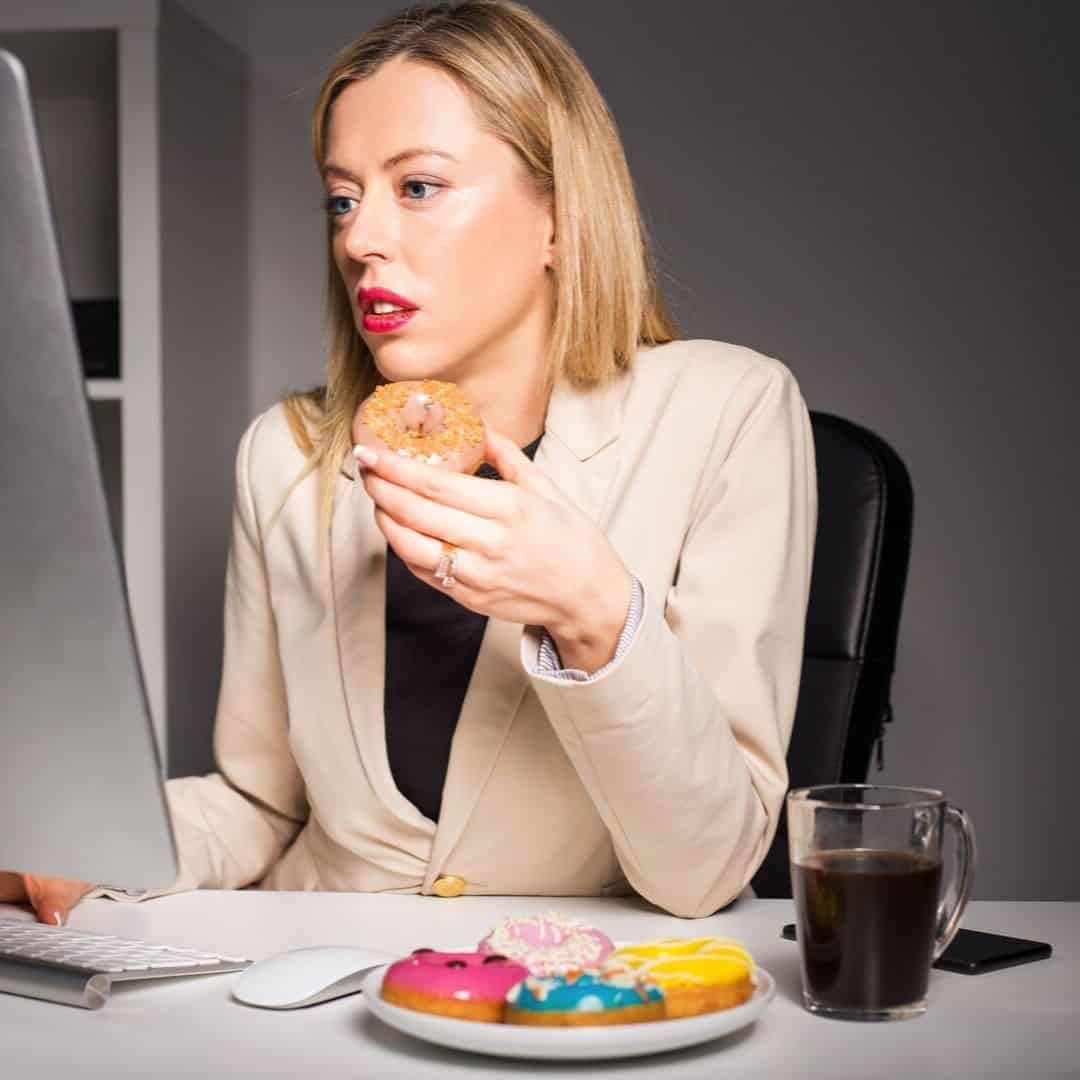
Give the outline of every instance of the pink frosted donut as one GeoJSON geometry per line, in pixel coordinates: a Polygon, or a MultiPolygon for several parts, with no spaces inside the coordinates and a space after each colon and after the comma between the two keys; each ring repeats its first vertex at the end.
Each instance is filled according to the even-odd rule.
{"type": "Polygon", "coordinates": [[[388,451],[451,470],[472,474],[484,459],[484,424],[459,388],[453,383],[435,380],[389,382],[380,386],[362,402],[353,421],[352,436],[355,445],[368,446],[377,452],[388,451]]]}
{"type": "Polygon", "coordinates": [[[525,967],[497,954],[476,952],[448,953],[422,948],[391,965],[384,974],[380,995],[388,1002],[406,1008],[469,1020],[499,1022],[503,1020],[507,992],[530,973],[525,967]]]}
{"type": "Polygon", "coordinates": [[[538,977],[561,975],[598,968],[613,950],[613,943],[606,935],[580,921],[552,912],[545,915],[504,919],[477,945],[480,953],[504,955],[526,966],[531,974],[538,977]]]}

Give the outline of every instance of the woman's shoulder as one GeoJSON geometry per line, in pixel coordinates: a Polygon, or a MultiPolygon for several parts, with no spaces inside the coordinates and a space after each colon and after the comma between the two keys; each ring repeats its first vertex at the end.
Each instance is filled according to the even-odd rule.
{"type": "Polygon", "coordinates": [[[776,382],[796,382],[793,373],[783,362],[749,347],[711,339],[684,339],[653,346],[643,346],[639,351],[632,369],[636,389],[652,394],[664,388],[706,394],[712,402],[733,392],[738,388],[762,391],[776,382]]]}
{"type": "Polygon", "coordinates": [[[745,469],[770,468],[785,456],[806,454],[808,413],[796,379],[784,362],[747,347],[704,338],[671,342],[641,351],[623,409],[624,435],[648,445],[651,456],[689,474],[715,477],[732,466],[732,454],[738,444],[772,447],[768,453],[755,451],[742,458],[745,469]]]}
{"type": "Polygon", "coordinates": [[[625,391],[624,412],[639,417],[653,415],[657,424],[661,416],[685,429],[686,438],[696,431],[711,433],[724,426],[737,429],[747,417],[769,402],[782,403],[784,408],[797,411],[804,407],[801,392],[793,373],[782,361],[748,347],[709,339],[686,339],[641,349],[632,367],[630,385],[625,391]]]}
{"type": "Polygon", "coordinates": [[[240,439],[237,454],[238,477],[258,500],[269,499],[286,491],[309,466],[308,455],[300,444],[296,431],[296,418],[291,416],[286,400],[277,402],[252,418],[240,439]]]}

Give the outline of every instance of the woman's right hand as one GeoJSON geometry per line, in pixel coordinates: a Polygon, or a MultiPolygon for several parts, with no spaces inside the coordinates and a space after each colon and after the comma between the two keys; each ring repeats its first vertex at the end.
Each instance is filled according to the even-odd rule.
{"type": "Polygon", "coordinates": [[[33,908],[39,922],[63,926],[67,921],[69,913],[94,886],[88,883],[57,878],[47,878],[25,873],[0,871],[0,902],[15,903],[29,903],[33,908]]]}

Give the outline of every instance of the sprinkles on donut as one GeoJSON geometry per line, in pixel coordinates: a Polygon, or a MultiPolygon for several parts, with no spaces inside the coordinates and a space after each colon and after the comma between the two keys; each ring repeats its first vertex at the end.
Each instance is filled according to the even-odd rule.
{"type": "Polygon", "coordinates": [[[572,972],[598,968],[613,950],[613,942],[602,932],[581,921],[553,912],[541,915],[506,918],[496,925],[478,944],[479,952],[504,954],[524,965],[536,976],[564,975],[572,972]]]}
{"type": "Polygon", "coordinates": [[[378,387],[360,404],[353,422],[352,437],[355,445],[366,446],[378,452],[388,451],[436,466],[472,474],[484,460],[484,425],[461,390],[453,383],[436,380],[411,380],[387,383],[378,387]]]}
{"type": "Polygon", "coordinates": [[[505,1021],[510,1024],[541,1026],[593,1026],[661,1020],[665,1017],[663,993],[654,985],[635,974],[574,973],[564,976],[538,977],[530,976],[511,989],[508,994],[505,1021]]]}

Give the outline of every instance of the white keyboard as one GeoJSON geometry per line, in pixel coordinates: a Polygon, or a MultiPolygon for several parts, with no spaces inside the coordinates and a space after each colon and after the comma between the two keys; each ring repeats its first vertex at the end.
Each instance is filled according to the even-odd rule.
{"type": "Polygon", "coordinates": [[[101,1007],[107,999],[112,982],[239,971],[252,963],[246,959],[49,925],[30,921],[0,920],[0,991],[93,1009],[101,1007]]]}

